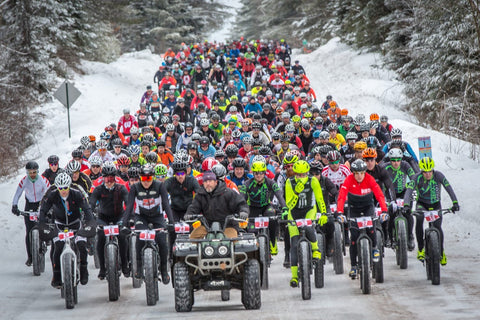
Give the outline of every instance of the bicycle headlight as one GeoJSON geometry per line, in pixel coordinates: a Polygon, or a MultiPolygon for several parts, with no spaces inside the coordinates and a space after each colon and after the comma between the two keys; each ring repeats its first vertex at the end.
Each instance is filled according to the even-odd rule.
{"type": "Polygon", "coordinates": [[[211,246],[207,246],[204,248],[204,252],[205,256],[209,257],[213,256],[214,252],[215,252],[213,247],[211,246]]]}
{"type": "Polygon", "coordinates": [[[223,245],[219,247],[218,250],[219,255],[224,256],[228,253],[228,249],[227,246],[223,245]]]}

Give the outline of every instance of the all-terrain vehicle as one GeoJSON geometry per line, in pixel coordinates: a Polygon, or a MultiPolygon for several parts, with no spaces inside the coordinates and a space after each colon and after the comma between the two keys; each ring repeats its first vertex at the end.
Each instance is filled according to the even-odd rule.
{"type": "MultiPolygon", "coordinates": [[[[194,303],[194,291],[203,290],[217,290],[222,291],[222,301],[225,292],[231,289],[240,289],[242,303],[246,309],[259,309],[261,305],[261,292],[260,288],[261,282],[258,245],[256,235],[249,233],[241,233],[235,238],[226,238],[224,230],[219,222],[212,222],[211,227],[203,217],[199,217],[198,221],[193,224],[203,225],[207,230],[207,234],[204,239],[190,239],[188,233],[178,234],[173,249],[173,264],[172,271],[175,294],[175,308],[177,312],[190,312],[194,303]]],[[[233,216],[226,216],[224,226],[231,226],[236,223],[246,224],[246,221],[238,219],[233,216]]]]}

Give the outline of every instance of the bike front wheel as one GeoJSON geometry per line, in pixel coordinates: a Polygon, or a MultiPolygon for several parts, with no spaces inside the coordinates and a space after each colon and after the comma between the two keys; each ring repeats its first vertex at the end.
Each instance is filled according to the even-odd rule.
{"type": "Polygon", "coordinates": [[[311,250],[308,241],[300,241],[298,245],[298,270],[301,289],[302,295],[303,300],[311,300],[311,292],[310,271],[310,266],[311,262],[310,251],[311,250]]]}
{"type": "Polygon", "coordinates": [[[369,241],[365,238],[361,239],[359,245],[361,250],[358,250],[360,283],[362,293],[366,294],[370,294],[371,290],[370,267],[370,263],[371,253],[369,241]]]}

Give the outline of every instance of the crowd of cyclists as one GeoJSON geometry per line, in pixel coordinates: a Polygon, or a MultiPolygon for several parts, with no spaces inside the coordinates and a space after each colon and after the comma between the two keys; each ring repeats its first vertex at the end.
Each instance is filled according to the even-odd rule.
{"type": "MultiPolygon", "coordinates": [[[[347,108],[341,108],[329,93],[322,102],[312,87],[306,71],[298,60],[291,58],[291,49],[285,39],[246,41],[242,39],[224,44],[209,43],[183,44],[177,52],[169,48],[153,78],[155,86],[147,85],[136,111],[126,107],[117,123],[108,124],[101,133],[82,137],[78,148],[72,151],[72,160],[60,165],[58,155],[48,156],[48,168],[40,175],[38,162],[31,161],[26,164],[27,175],[20,182],[13,200],[12,213],[19,215],[18,200],[25,191],[25,210],[39,210],[39,225],[52,220],[60,231],[65,226],[77,230],[113,223],[143,229],[150,223],[157,227],[164,226],[166,219],[171,222],[184,220],[197,193],[231,189],[239,203],[245,200],[249,212],[236,212],[243,218],[278,215],[287,220],[306,218],[316,220],[327,236],[327,256],[332,255],[332,221],[326,214],[336,207],[334,217],[345,224],[345,244],[349,246],[351,266],[350,277],[357,278],[356,240],[359,232],[348,224],[347,216],[374,215],[376,206],[380,208],[379,217],[386,236],[386,246],[392,246],[392,221],[398,208],[396,200],[403,199],[408,225],[408,249],[415,249],[413,204],[430,211],[441,208],[440,192],[442,184],[453,201],[453,211],[459,211],[459,204],[451,186],[443,174],[434,168],[434,161],[428,157],[418,159],[409,143],[402,139],[402,130],[389,124],[387,115],[357,113],[353,116],[347,108]]],[[[284,267],[291,269],[291,287],[298,286],[296,246],[299,234],[297,226],[282,227],[273,221],[269,226],[271,256],[278,255],[278,241],[284,240],[284,267]]],[[[161,281],[169,284],[168,263],[175,232],[155,238],[159,245],[161,281]]],[[[87,265],[89,242],[85,237],[76,237],[80,256],[80,276],[82,284],[87,284],[89,278],[87,265]]],[[[52,251],[53,287],[61,287],[59,257],[63,244],[54,237],[52,251]]],[[[121,236],[119,242],[123,275],[142,278],[141,265],[138,274],[131,275],[126,252],[126,238],[121,236]]],[[[105,280],[104,233],[97,231],[97,245],[100,262],[99,279],[105,280]]],[[[424,259],[423,219],[417,219],[415,228],[419,261],[424,259]]],[[[32,264],[28,233],[35,224],[25,217],[26,232],[27,266],[32,264]]],[[[305,233],[312,244],[313,258],[321,258],[313,228],[305,233]]],[[[368,233],[373,243],[372,257],[374,261],[380,257],[372,227],[368,233]]],[[[447,263],[442,237],[442,266],[447,263]]],[[[440,231],[442,219],[435,222],[440,231]]]]}

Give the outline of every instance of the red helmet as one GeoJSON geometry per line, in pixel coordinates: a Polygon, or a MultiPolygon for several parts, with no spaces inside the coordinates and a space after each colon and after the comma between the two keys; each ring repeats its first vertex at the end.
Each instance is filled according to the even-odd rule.
{"type": "Polygon", "coordinates": [[[207,171],[211,171],[212,167],[217,164],[219,164],[219,163],[216,159],[212,157],[207,157],[202,163],[202,170],[203,172],[207,171]]]}
{"type": "Polygon", "coordinates": [[[129,157],[123,154],[117,158],[117,162],[116,160],[118,166],[122,166],[123,165],[128,166],[130,165],[130,161],[129,157]]]}

